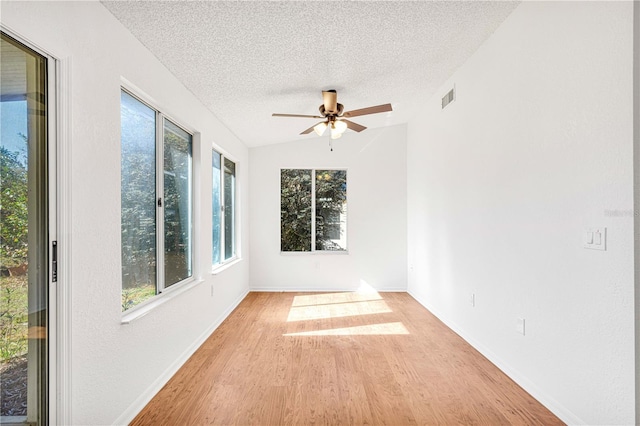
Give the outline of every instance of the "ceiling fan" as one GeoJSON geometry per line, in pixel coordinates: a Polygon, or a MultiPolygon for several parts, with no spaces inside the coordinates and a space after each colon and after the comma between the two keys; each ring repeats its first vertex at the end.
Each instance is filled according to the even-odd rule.
{"type": "Polygon", "coordinates": [[[337,94],[336,90],[328,90],[322,92],[323,98],[323,103],[319,107],[320,115],[281,114],[277,113],[271,115],[275,117],[294,117],[324,119],[322,121],[307,129],[300,133],[301,135],[308,134],[314,131],[321,137],[327,128],[330,128],[331,134],[331,139],[336,139],[340,138],[347,128],[359,132],[364,131],[366,127],[346,119],[353,117],[392,111],[392,107],[390,103],[345,112],[343,105],[337,102],[337,94]]]}

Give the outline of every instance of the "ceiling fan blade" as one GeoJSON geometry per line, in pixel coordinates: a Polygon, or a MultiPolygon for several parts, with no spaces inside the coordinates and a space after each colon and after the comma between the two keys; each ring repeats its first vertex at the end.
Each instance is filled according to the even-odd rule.
{"type": "Polygon", "coordinates": [[[273,113],[272,116],[275,117],[290,117],[307,118],[311,118],[322,119],[325,117],[314,115],[310,115],[290,114],[285,114],[273,113]]]}
{"type": "Polygon", "coordinates": [[[337,113],[337,92],[334,90],[322,91],[323,96],[323,100],[325,112],[330,113],[337,113]]]}
{"type": "MultiPolygon", "coordinates": [[[[315,124],[309,128],[300,133],[300,135],[303,135],[311,133],[317,125],[324,122],[325,121],[321,121],[321,122],[315,124]]],[[[320,118],[324,118],[322,117],[317,117],[320,118]]]]}
{"type": "Polygon", "coordinates": [[[348,128],[357,132],[360,132],[366,129],[367,127],[361,125],[345,119],[342,119],[340,120],[346,123],[348,128]]]}
{"type": "Polygon", "coordinates": [[[360,109],[346,112],[342,115],[345,117],[353,117],[384,112],[392,111],[392,106],[388,103],[382,105],[374,106],[360,109]]]}

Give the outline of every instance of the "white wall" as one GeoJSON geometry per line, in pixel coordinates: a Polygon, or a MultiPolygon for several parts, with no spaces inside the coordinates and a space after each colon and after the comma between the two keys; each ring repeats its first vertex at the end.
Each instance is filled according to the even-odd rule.
{"type": "Polygon", "coordinates": [[[250,190],[251,206],[250,217],[251,289],[272,291],[281,290],[353,290],[363,282],[379,290],[406,290],[406,124],[382,129],[369,129],[359,134],[347,131],[342,138],[334,141],[334,152],[329,151],[329,137],[317,138],[250,149],[250,190]],[[320,168],[347,168],[348,238],[348,254],[280,254],[280,168],[320,168]]]}
{"type": "Polygon", "coordinates": [[[633,190],[632,137],[632,2],[525,2],[519,6],[486,43],[458,70],[408,127],[408,226],[409,292],[480,350],[567,422],[593,424],[634,424],[633,190]],[[607,227],[607,251],[583,249],[583,228],[597,226],[607,227]],[[458,100],[441,112],[440,99],[455,84],[458,100]],[[516,318],[525,318],[526,335],[516,333],[516,318]],[[472,292],[477,296],[475,308],[469,303],[472,292]]]}
{"type": "MultiPolygon", "coordinates": [[[[208,237],[211,233],[210,213],[210,144],[217,143],[239,161],[239,185],[246,185],[248,177],[248,150],[205,108],[98,2],[1,2],[2,25],[61,59],[69,71],[69,115],[71,154],[72,240],[71,281],[62,276],[59,285],[70,286],[72,295],[72,402],[72,424],[97,424],[126,423],[143,405],[194,348],[248,290],[248,259],[215,276],[209,274],[211,249],[208,237]],[[202,158],[202,167],[195,179],[201,184],[202,215],[195,228],[200,238],[196,253],[201,264],[202,283],[157,308],[129,325],[121,324],[120,195],[120,95],[121,76],[135,84],[156,101],[157,106],[179,121],[202,133],[202,144],[195,147],[194,155],[202,158]]],[[[244,190],[240,202],[246,207],[248,199],[244,190]]],[[[246,213],[240,221],[244,227],[248,226],[246,213]]],[[[246,247],[247,235],[245,231],[242,243],[246,247]]]]}

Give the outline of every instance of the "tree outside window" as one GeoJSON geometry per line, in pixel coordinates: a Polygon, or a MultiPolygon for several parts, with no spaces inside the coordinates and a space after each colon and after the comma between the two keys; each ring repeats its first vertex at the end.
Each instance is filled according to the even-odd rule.
{"type": "Polygon", "coordinates": [[[281,169],[281,252],[335,251],[346,251],[347,201],[347,170],[313,169],[281,169]]]}

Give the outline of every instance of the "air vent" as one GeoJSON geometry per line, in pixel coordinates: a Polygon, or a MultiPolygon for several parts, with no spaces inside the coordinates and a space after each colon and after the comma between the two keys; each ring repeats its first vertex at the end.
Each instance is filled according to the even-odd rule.
{"type": "Polygon", "coordinates": [[[442,99],[442,109],[443,109],[448,105],[455,100],[455,88],[454,86],[442,99]]]}

